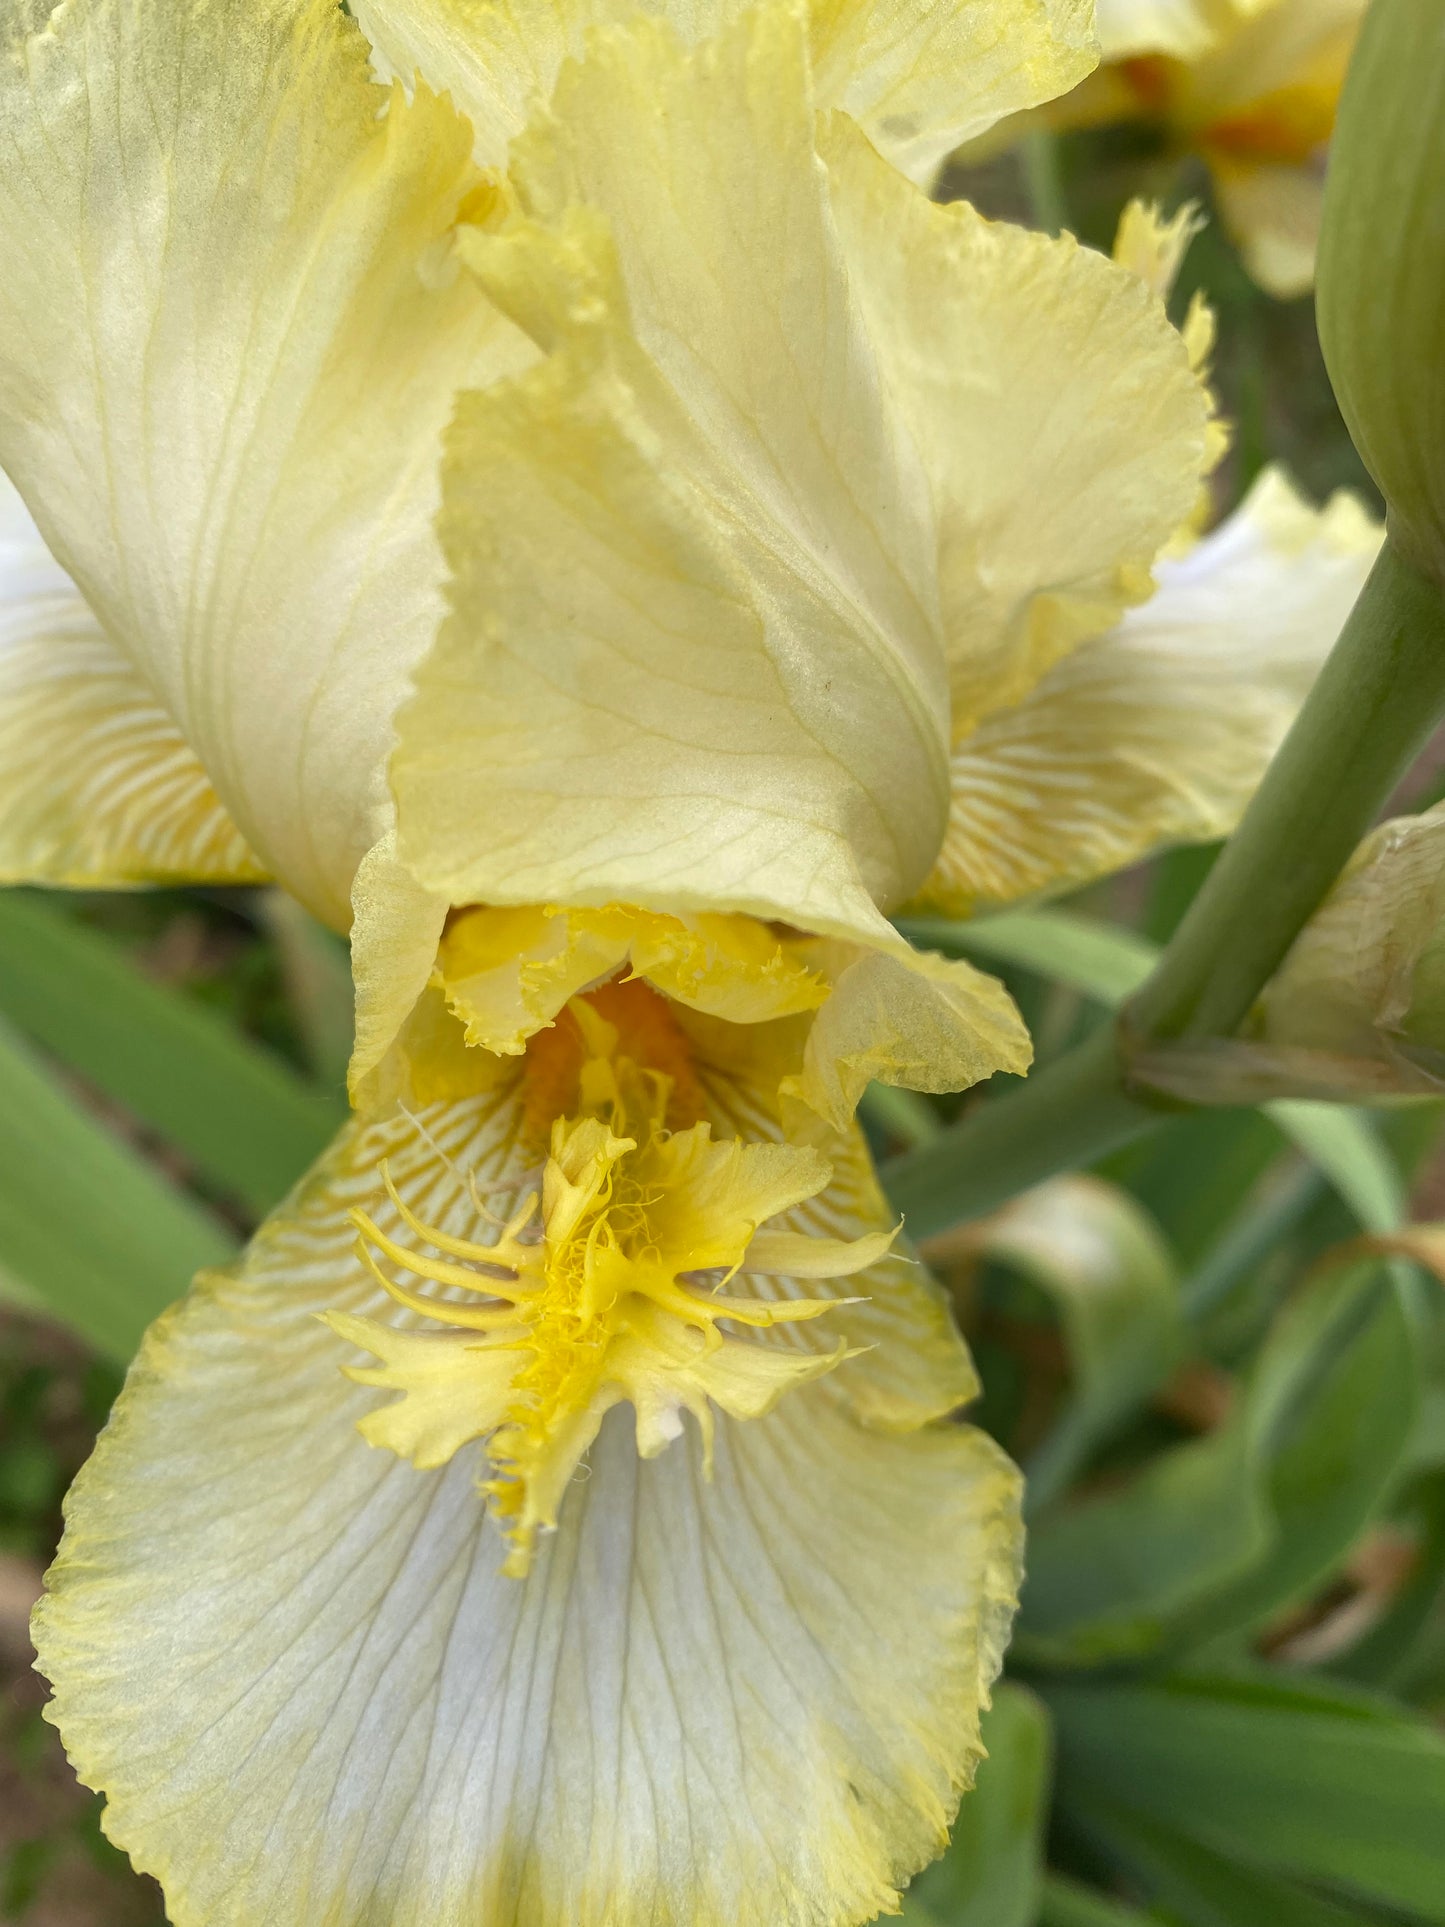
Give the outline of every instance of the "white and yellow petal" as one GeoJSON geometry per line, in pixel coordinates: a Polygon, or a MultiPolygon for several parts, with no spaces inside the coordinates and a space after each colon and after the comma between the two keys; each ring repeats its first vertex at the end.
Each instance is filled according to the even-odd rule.
{"type": "MultiPolygon", "coordinates": [[[[380,1401],[367,1364],[313,1314],[390,1321],[397,1373],[418,1321],[391,1308],[353,1248],[348,1206],[404,1232],[376,1171],[381,1158],[417,1219],[470,1235],[477,1204],[523,1184],[516,1069],[475,1099],[352,1129],[233,1274],[213,1275],[152,1331],[95,1457],[70,1496],[66,1540],[36,1625],[42,1663],[56,1684],[54,1714],[83,1778],[107,1792],[107,1830],[164,1883],[176,1927],[382,1922],[394,1927],[597,1927],[623,1916],[669,1927],[835,1927],[872,1918],[938,1846],[978,1754],[978,1714],[998,1665],[1017,1578],[1016,1476],[979,1433],[929,1421],[970,1378],[962,1351],[921,1378],[917,1343],[940,1317],[933,1289],[886,1259],[871,1314],[875,1349],[825,1371],[796,1324],[774,1366],[682,1360],[688,1374],[639,1406],[640,1436],[622,1409],[602,1418],[585,1477],[568,1485],[526,1580],[503,1576],[503,1539],[483,1511],[469,1448],[430,1472],[358,1436],[380,1401]],[[710,1481],[695,1439],[672,1436],[696,1396],[716,1427],[710,1481]],[[877,1376],[880,1422],[848,1382],[877,1376]],[[881,1358],[904,1353],[901,1378],[881,1358]]],[[[820,1207],[850,1219],[860,1195],[846,1183],[820,1207]]],[[[438,1412],[416,1410],[415,1435],[439,1451],[438,1412]]]]}
{"type": "Polygon", "coordinates": [[[855,271],[855,290],[905,426],[922,454],[936,504],[940,606],[952,689],[952,731],[955,742],[983,716],[1022,695],[1059,658],[1149,594],[1153,559],[1190,512],[1211,454],[1208,395],[1155,293],[1138,275],[1075,244],[985,220],[963,202],[939,207],[915,194],[836,116],[825,145],[836,217],[855,271]]]}
{"type": "Polygon", "coordinates": [[[107,638],[83,597],[51,557],[16,491],[0,473],[0,882],[96,887],[185,882],[239,883],[261,881],[266,872],[221,806],[201,764],[141,676],[107,638]]]}
{"type": "MultiPolygon", "coordinates": [[[[858,120],[881,151],[915,179],[925,180],[953,147],[1007,115],[1063,93],[1087,74],[1096,56],[1090,7],[1082,0],[816,0],[808,11],[808,35],[821,105],[842,107],[858,120]]],[[[500,167],[535,104],[549,95],[564,59],[583,53],[588,29],[627,18],[626,0],[359,0],[355,9],[386,70],[406,80],[419,73],[434,89],[447,90],[474,124],[479,160],[500,167]]],[[[736,0],[724,5],[672,0],[656,11],[690,41],[707,37],[742,11],[736,0]]]]}
{"type": "Polygon", "coordinates": [[[947,841],[924,900],[955,915],[1075,884],[1124,866],[1162,844],[1218,838],[1232,829],[1350,611],[1378,552],[1383,533],[1357,501],[1342,494],[1321,512],[1309,507],[1277,471],[1269,471],[1237,513],[1190,553],[1161,564],[1159,592],[1107,635],[1067,656],[1023,701],[988,718],[957,750],[953,768],[954,800],[947,841]]]}
{"type": "Polygon", "coordinates": [[[216,0],[83,0],[53,10],[32,1],[11,11],[0,81],[0,127],[8,159],[0,183],[0,458],[110,638],[202,764],[224,806],[260,860],[322,915],[345,928],[351,877],[385,815],[384,757],[408,666],[429,642],[442,607],[443,568],[433,532],[440,437],[456,390],[531,352],[447,260],[455,220],[479,209],[469,126],[451,106],[421,91],[409,102],[373,84],[364,36],[331,0],[257,0],[240,10],[216,0]]]}

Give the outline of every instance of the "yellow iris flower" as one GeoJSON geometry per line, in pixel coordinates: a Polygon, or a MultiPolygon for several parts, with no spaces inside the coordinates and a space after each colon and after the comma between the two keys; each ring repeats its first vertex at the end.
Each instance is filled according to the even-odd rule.
{"type": "Polygon", "coordinates": [[[1344,77],[1366,0],[1098,0],[1098,26],[1105,64],[1050,116],[1060,127],[1139,119],[1162,125],[1179,149],[1200,153],[1209,167],[1219,211],[1257,282],[1281,298],[1302,295],[1312,286],[1322,207],[1325,161],[1344,77]]]}
{"type": "Polygon", "coordinates": [[[971,908],[1075,880],[1236,813],[1320,654],[1371,536],[1272,491],[1190,555],[1150,568],[1191,515],[1212,449],[1208,396],[1149,270],[929,204],[911,181],[962,136],[1077,79],[1089,27],[1073,0],[618,11],[381,0],[359,12],[406,87],[378,85],[362,29],[326,0],[17,0],[1,75],[0,459],[17,488],[0,497],[0,876],[61,884],[276,878],[354,940],[359,1115],[229,1273],[208,1277],[153,1329],[82,1481],[36,1633],[71,1756],[108,1798],[107,1824],[187,1923],[843,1923],[869,1919],[938,1847],[972,1767],[1018,1579],[1017,1478],[987,1440],[952,1419],[977,1386],[940,1294],[898,1245],[851,1113],[869,1078],[949,1090],[1027,1061],[1027,1036],[998,985],[900,942],[886,916],[910,901],[971,908]]]}

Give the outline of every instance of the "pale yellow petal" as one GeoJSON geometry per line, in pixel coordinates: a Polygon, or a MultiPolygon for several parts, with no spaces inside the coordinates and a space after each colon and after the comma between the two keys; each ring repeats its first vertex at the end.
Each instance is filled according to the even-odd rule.
{"type": "Polygon", "coordinates": [[[862,127],[877,150],[913,180],[926,185],[950,150],[980,135],[1003,118],[1063,94],[1086,77],[1098,57],[1091,6],[1073,0],[915,0],[813,0],[811,34],[820,106],[842,108],[862,127]]]}
{"type": "Polygon", "coordinates": [[[1207,57],[1177,72],[1168,111],[1181,139],[1201,149],[1210,165],[1219,213],[1256,281],[1279,298],[1299,297],[1311,289],[1323,203],[1325,165],[1339,97],[1366,0],[1277,0],[1224,33],[1207,57]]]}
{"type": "MultiPolygon", "coordinates": [[[[885,1255],[848,1285],[849,1303],[834,1306],[823,1320],[780,1327],[776,1342],[807,1350],[830,1349],[841,1336],[852,1349],[866,1351],[834,1384],[861,1422],[882,1430],[907,1431],[958,1408],[976,1396],[979,1384],[955,1329],[946,1296],[893,1232],[898,1221],[880,1191],[861,1131],[852,1125],[819,1140],[833,1172],[826,1188],[801,1202],[759,1236],[766,1239],[799,1236],[829,1252],[858,1239],[886,1233],[890,1241],[885,1255]]],[[[776,1142],[785,1136],[767,1027],[738,1027],[684,1012],[685,1027],[697,1058],[697,1073],[717,1133],[776,1142]]],[[[794,1299],[808,1295],[813,1268],[774,1271],[764,1246],[764,1266],[742,1272],[749,1289],[761,1299],[794,1299]]]]}
{"type": "Polygon", "coordinates": [[[753,13],[689,54],[665,26],[643,21],[596,35],[586,61],[564,69],[555,104],[513,149],[513,178],[523,215],[500,234],[476,236],[466,256],[491,293],[552,352],[522,379],[463,400],[449,444],[442,534],[454,572],[454,613],[418,674],[393,767],[403,857],[426,883],[462,903],[630,903],[661,910],[727,909],[853,935],[882,928],[871,907],[914,887],[936,851],[946,805],[947,696],[936,609],[931,498],[912,443],[891,414],[874,354],[859,324],[816,159],[801,25],[783,9],[753,13]]]}
{"type": "Polygon", "coordinates": [[[1218,22],[1213,45],[1203,55],[1176,70],[1171,111],[1183,126],[1199,130],[1223,130],[1224,139],[1248,140],[1257,152],[1284,141],[1298,149],[1324,143],[1332,123],[1334,106],[1367,0],[1245,0],[1215,0],[1218,22]]]}
{"type": "Polygon", "coordinates": [[[352,886],[351,964],[356,997],[355,1042],[348,1076],[353,1100],[359,1103],[375,1095],[379,1070],[390,1047],[429,984],[446,918],[448,901],[427,891],[396,859],[394,833],[390,830],[363,857],[352,886]]]}
{"type": "Polygon", "coordinates": [[[1254,280],[1279,299],[1293,299],[1308,293],[1313,284],[1315,259],[1323,210],[1324,161],[1294,165],[1255,163],[1213,156],[1212,166],[1215,194],[1222,221],[1239,248],[1254,280]]]}
{"type": "Polygon", "coordinates": [[[639,916],[631,944],[632,970],[670,998],[734,1023],[755,1023],[815,1009],[827,999],[827,986],[791,947],[765,926],[750,918],[703,913],[686,920],[639,916]]]}
{"type": "Polygon", "coordinates": [[[1141,55],[1162,54],[1190,61],[1208,51],[1222,34],[1248,13],[1273,4],[1276,0],[1097,0],[1097,26],[1104,59],[1121,60],[1141,55]]]}
{"type": "MultiPolygon", "coordinates": [[[[1087,74],[1097,55],[1088,0],[815,0],[809,11],[809,39],[821,105],[842,107],[861,123],[882,153],[917,180],[926,179],[949,150],[1003,117],[1064,92],[1087,74]]],[[[435,88],[447,90],[475,124],[478,159],[500,166],[535,102],[549,95],[564,58],[583,53],[588,28],[624,20],[632,9],[625,0],[357,0],[355,10],[387,70],[408,81],[417,72],[435,88]]],[[[707,38],[744,10],[740,0],[667,0],[656,10],[689,42],[707,38]]]]}
{"type": "Polygon", "coordinates": [[[748,1246],[743,1264],[750,1270],[781,1273],[797,1277],[843,1277],[872,1266],[887,1254],[894,1240],[894,1232],[880,1231],[852,1240],[827,1240],[794,1232],[762,1231],[754,1236],[748,1246]]]}
{"type": "Polygon", "coordinates": [[[344,929],[354,868],[379,832],[392,710],[441,613],[443,568],[433,531],[440,438],[455,391],[532,352],[447,259],[452,226],[475,183],[468,125],[448,105],[420,92],[410,105],[371,82],[364,36],[331,0],[196,0],[81,0],[55,8],[26,0],[8,15],[38,30],[8,46],[0,70],[0,238],[0,458],[115,645],[144,677],[256,854],[318,913],[344,929]]]}
{"type": "Polygon", "coordinates": [[[403,1398],[370,1410],[358,1422],[358,1429],[369,1444],[388,1449],[422,1470],[433,1470],[450,1462],[462,1447],[497,1427],[505,1417],[511,1381],[517,1366],[517,1354],[487,1349],[465,1333],[402,1332],[378,1320],[330,1310],[322,1320],[343,1340],[381,1362],[346,1367],[357,1384],[403,1391],[403,1398]]]}
{"type": "Polygon", "coordinates": [[[1002,984],[965,962],[913,950],[900,940],[890,949],[865,950],[839,944],[818,946],[818,955],[835,978],[834,993],[815,1019],[808,1037],[801,1074],[784,1085],[784,1093],[838,1128],[847,1123],[869,1081],[934,1092],[960,1091],[1000,1070],[1026,1072],[1032,1055],[1027,1029],[1002,984]]]}
{"type": "Polygon", "coordinates": [[[1159,204],[1133,199],[1127,204],[1119,221],[1112,257],[1116,264],[1131,271],[1165,301],[1172,291],[1189,246],[1205,224],[1196,203],[1186,203],[1166,218],[1159,204]]]}
{"type": "Polygon", "coordinates": [[[373,45],[378,71],[409,84],[417,77],[436,91],[447,93],[471,123],[476,159],[487,168],[504,167],[510,143],[525,128],[530,108],[549,97],[564,59],[581,54],[587,28],[606,19],[610,9],[591,0],[354,0],[352,10],[373,45]]]}
{"type": "Polygon", "coordinates": [[[978,1714],[999,1663],[1018,1574],[1017,1475],[982,1435],[949,1423],[895,1435],[860,1428],[843,1389],[877,1354],[795,1373],[773,1411],[761,1383],[716,1379],[711,1390],[766,1416],[718,1420],[711,1482],[692,1438],[642,1460],[626,1412],[610,1415],[525,1583],[501,1576],[502,1539],[484,1517],[466,1450],[443,1470],[423,1473],[357,1435],[377,1396],[339,1371],[349,1352],[312,1313],[395,1317],[352,1250],[347,1204],[387,1213],[374,1164],[386,1153],[402,1194],[428,1221],[463,1229],[474,1214],[461,1173],[487,1192],[516,1160],[513,1101],[496,1091],[481,1099],[346,1132],[330,1162],[262,1232],[236,1274],[212,1276],[152,1331],[97,1453],[71,1495],[66,1539],[36,1624],[43,1665],[57,1686],[53,1712],[84,1780],[107,1791],[106,1829],[163,1882],[175,1927],[350,1927],[364,1919],[408,1927],[601,1927],[622,1917],[668,1927],[833,1927],[870,1920],[938,1846],[978,1754],[978,1714]]]}
{"type": "Polygon", "coordinates": [[[182,882],[245,883],[264,879],[264,869],[218,802],[204,770],[146,684],[109,640],[76,587],[50,556],[16,491],[0,473],[0,881],[99,887],[182,882]]]}
{"type": "Polygon", "coordinates": [[[1268,471],[1236,514],[1186,556],[1161,565],[1159,593],[1108,635],[1068,656],[1022,703],[991,716],[955,752],[953,809],[947,841],[923,900],[955,915],[1076,884],[1126,865],[1163,843],[1220,838],[1234,826],[1347,616],[1377,554],[1383,533],[1354,498],[1341,495],[1321,512],[1308,506],[1277,471],[1268,471]]]}
{"type": "MultiPolygon", "coordinates": [[[[828,1063],[830,1052],[864,1053],[878,1075],[939,1089],[960,1089],[999,1069],[1022,1070],[1030,1052],[1023,1024],[1000,988],[965,964],[917,957],[881,919],[868,946],[779,932],[749,918],[708,913],[676,917],[614,905],[595,910],[532,905],[509,908],[470,906],[448,920],[430,985],[397,1025],[397,1050],[352,1084],[374,1102],[411,1094],[423,1101],[466,1086],[467,1045],[504,1056],[519,1056],[545,1031],[586,1013],[591,998],[642,984],[660,995],[643,998],[664,1032],[674,1031],[686,1012],[718,1020],[733,1037],[757,1034],[751,1074],[775,1093],[780,1085],[814,1111],[813,1125],[798,1123],[807,1137],[821,1117],[837,1128],[847,1123],[866,1078],[828,1063]]],[[[418,946],[414,958],[418,975],[426,964],[418,946]]],[[[666,1053],[671,1048],[659,1032],[653,1040],[666,1053]]],[[[674,1079],[677,1066],[660,1065],[674,1079]]]]}
{"type": "Polygon", "coordinates": [[[897,402],[926,462],[936,499],[942,607],[952,679],[954,740],[978,718],[1025,693],[1053,662],[1147,596],[1154,557],[1190,512],[1207,458],[1208,396],[1156,295],[1135,275],[1074,243],[986,221],[963,202],[938,207],[913,194],[840,117],[834,117],[825,146],[837,219],[856,272],[855,286],[897,402]]]}
{"type": "MultiPolygon", "coordinates": [[[[1186,203],[1167,219],[1160,206],[1135,199],[1126,206],[1117,229],[1112,259],[1142,280],[1167,303],[1191,243],[1206,224],[1195,202],[1186,203]]],[[[1195,290],[1180,330],[1191,369],[1207,380],[1217,337],[1217,315],[1202,290],[1195,290]]],[[[1214,511],[1208,483],[1201,487],[1193,514],[1163,553],[1176,555],[1188,548],[1214,511]]],[[[1210,473],[1229,447],[1230,429],[1216,414],[1206,428],[1205,471],[1210,473]]]]}
{"type": "Polygon", "coordinates": [[[441,942],[436,965],[450,1007],[464,1025],[467,1044],[503,1054],[519,1054],[536,1031],[553,1022],[570,998],[590,984],[608,977],[627,960],[631,935],[626,914],[605,911],[574,917],[531,905],[510,909],[474,908],[454,919],[441,942]]]}
{"type": "Polygon", "coordinates": [[[596,910],[529,905],[509,908],[471,906],[450,919],[435,966],[451,1009],[465,1026],[467,1043],[503,1054],[519,1054],[537,1031],[553,1023],[572,996],[624,968],[676,1002],[737,1023],[757,1023],[814,1009],[828,996],[828,984],[805,964],[792,945],[753,918],[706,913],[675,918],[615,904],[596,910]]]}
{"type": "Polygon", "coordinates": [[[811,1147],[712,1140],[706,1126],[675,1134],[654,1147],[638,1164],[639,1178],[649,1190],[654,1182],[663,1194],[648,1215],[666,1259],[676,1258],[676,1271],[739,1265],[760,1225],[820,1192],[829,1178],[829,1161],[811,1147]]]}

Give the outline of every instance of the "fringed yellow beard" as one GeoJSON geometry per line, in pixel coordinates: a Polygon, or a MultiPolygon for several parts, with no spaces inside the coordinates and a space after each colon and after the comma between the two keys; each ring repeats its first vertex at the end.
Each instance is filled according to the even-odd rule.
{"type": "Polygon", "coordinates": [[[823,1190],[832,1167],[819,1150],[785,1143],[713,1139],[686,1038],[660,995],[635,979],[572,998],[557,1026],[531,1039],[523,1066],[524,1114],[547,1147],[539,1181],[504,1222],[473,1194],[482,1236],[460,1238],[418,1218],[381,1173],[410,1244],[400,1243],[359,1210],[352,1213],[364,1259],[395,1303],[444,1329],[417,1331],[333,1311],[331,1327],[381,1361],[348,1375],[402,1395],[362,1421],[363,1435],[425,1469],[440,1466],[467,1442],[483,1438],[490,1470],[481,1487],[510,1544],[505,1571],[525,1576],[539,1530],[553,1530],[566,1488],[611,1406],[627,1400],[635,1407],[638,1451],[652,1458],[681,1435],[685,1411],[696,1418],[710,1470],[714,1405],[735,1419],[761,1417],[790,1389],[830,1371],[849,1354],[845,1342],[818,1352],[741,1335],[824,1315],[837,1299],[810,1297],[776,1300],[730,1295],[723,1289],[738,1270],[816,1279],[843,1277],[881,1259],[892,1241],[887,1231],[845,1241],[763,1229],[769,1220],[823,1190]],[[385,1267],[441,1287],[444,1297],[413,1289],[385,1267]]]}

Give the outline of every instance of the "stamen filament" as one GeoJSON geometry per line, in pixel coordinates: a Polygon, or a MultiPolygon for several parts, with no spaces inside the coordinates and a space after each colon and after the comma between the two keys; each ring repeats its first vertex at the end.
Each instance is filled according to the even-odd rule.
{"type": "Polygon", "coordinates": [[[488,1332],[516,1324],[518,1313],[511,1304],[492,1310],[482,1310],[427,1298],[388,1278],[378,1264],[361,1235],[355,1248],[376,1280],[393,1300],[409,1309],[460,1328],[488,1332]]]}
{"type": "Polygon", "coordinates": [[[457,1237],[419,1219],[401,1197],[390,1174],[389,1164],[384,1160],[378,1169],[389,1199],[408,1229],[421,1240],[448,1254],[480,1264],[502,1264],[508,1269],[515,1269],[507,1260],[498,1257],[498,1253],[511,1243],[535,1214],[540,1203],[538,1192],[532,1190],[510,1220],[488,1219],[501,1226],[501,1234],[495,1245],[484,1245],[457,1237]]]}
{"type": "MultiPolygon", "coordinates": [[[[494,1279],[462,1266],[424,1257],[399,1245],[385,1233],[360,1208],[353,1208],[348,1215],[364,1239],[376,1246],[396,1264],[441,1284],[453,1285],[482,1295],[518,1299],[528,1295],[528,1287],[520,1283],[514,1271],[506,1268],[505,1275],[494,1279]]],[[[419,1229],[426,1242],[433,1242],[425,1225],[419,1229]]]]}

